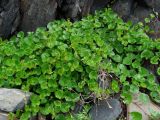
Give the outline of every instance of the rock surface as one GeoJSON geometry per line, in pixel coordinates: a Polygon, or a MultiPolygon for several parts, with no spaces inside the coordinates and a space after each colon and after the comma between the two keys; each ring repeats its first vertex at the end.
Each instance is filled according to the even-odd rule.
{"type": "Polygon", "coordinates": [[[155,12],[160,12],[160,0],[144,0],[146,4],[150,7],[154,9],[155,12]]]}
{"type": "Polygon", "coordinates": [[[89,13],[94,0],[62,0],[60,7],[60,18],[69,18],[74,21],[77,20],[78,20],[83,16],[87,15],[89,13]]]}
{"type": "Polygon", "coordinates": [[[5,38],[12,34],[13,33],[14,33],[18,26],[20,21],[19,22],[20,18],[19,4],[19,0],[1,0],[0,3],[0,37],[4,37],[5,38]]]}
{"type": "Polygon", "coordinates": [[[0,120],[8,120],[9,119],[9,115],[7,113],[1,112],[0,113],[0,120]]]}
{"type": "Polygon", "coordinates": [[[133,11],[133,8],[134,0],[119,0],[112,6],[114,7],[112,7],[114,11],[118,13],[120,17],[122,17],[125,21],[129,20],[127,18],[130,16],[133,11]]]}
{"type": "Polygon", "coordinates": [[[152,12],[153,14],[152,9],[139,6],[137,6],[134,11],[133,16],[134,16],[140,20],[137,21],[144,21],[145,18],[149,17],[149,16],[152,12]]]}
{"type": "Polygon", "coordinates": [[[19,29],[21,31],[27,32],[29,31],[33,31],[38,27],[45,27],[48,23],[49,22],[54,20],[56,16],[57,3],[56,0],[21,0],[21,4],[20,2],[21,8],[22,19],[19,29]]]}
{"type": "Polygon", "coordinates": [[[142,21],[142,18],[145,18],[148,13],[153,13],[153,11],[158,12],[160,13],[160,0],[0,0],[0,37],[8,38],[9,37],[13,34],[23,30],[26,34],[26,32],[33,31],[38,27],[45,27],[48,23],[48,22],[52,21],[56,19],[70,19],[73,21],[79,20],[84,16],[85,16],[90,13],[94,13],[97,10],[99,10],[112,4],[113,5],[112,7],[114,11],[118,13],[120,17],[121,17],[126,21],[131,20],[135,23],[139,22],[137,21],[142,21]]]}
{"type": "Polygon", "coordinates": [[[133,95],[133,100],[131,104],[129,104],[127,108],[128,113],[127,117],[128,116],[127,120],[132,120],[131,116],[130,115],[131,112],[138,112],[142,114],[142,120],[150,120],[149,117],[151,115],[150,110],[154,110],[152,111],[160,113],[160,107],[159,106],[154,104],[153,101],[152,103],[150,99],[149,102],[146,104],[143,103],[138,100],[138,97],[140,94],[141,93],[137,94],[134,96],[133,95]]]}
{"type": "Polygon", "coordinates": [[[47,120],[46,117],[40,114],[38,114],[38,120],[47,120]]]}
{"type": "Polygon", "coordinates": [[[121,105],[121,103],[116,99],[111,99],[107,100],[97,101],[99,102],[95,104],[91,109],[90,113],[92,120],[116,120],[119,116],[122,110],[121,105]]]}
{"type": "Polygon", "coordinates": [[[103,8],[107,7],[108,3],[112,0],[94,0],[94,1],[91,7],[91,12],[93,13],[97,10],[103,9],[103,8]]]}
{"type": "Polygon", "coordinates": [[[26,93],[21,91],[17,89],[12,89],[0,88],[0,110],[7,112],[13,112],[17,110],[18,109],[22,109],[26,103],[27,104],[29,101],[29,100],[31,93],[26,93]]]}
{"type": "MultiPolygon", "coordinates": [[[[160,21],[157,17],[156,19],[152,20],[150,24],[149,25],[152,31],[153,30],[155,32],[149,33],[149,35],[150,37],[154,39],[160,38],[160,21]]],[[[160,76],[159,75],[159,77],[160,77],[160,76]]],[[[159,78],[159,80],[160,80],[160,79],[159,78]]]]}
{"type": "MultiPolygon", "coordinates": [[[[138,23],[140,21],[144,22],[145,18],[149,18],[150,16],[150,14],[154,14],[152,9],[150,8],[143,7],[139,6],[137,6],[134,11],[134,12],[130,17],[128,20],[130,20],[134,23],[138,23]]],[[[155,31],[152,33],[148,33],[149,36],[154,39],[159,38],[160,38],[160,20],[157,18],[154,19],[150,22],[152,23],[147,24],[151,29],[151,30],[155,31]]]]}

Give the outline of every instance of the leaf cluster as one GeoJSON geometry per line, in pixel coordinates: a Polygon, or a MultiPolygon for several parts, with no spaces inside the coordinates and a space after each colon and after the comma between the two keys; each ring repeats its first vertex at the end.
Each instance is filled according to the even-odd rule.
{"type": "MultiPolygon", "coordinates": [[[[101,68],[109,73],[114,74],[120,79],[112,80],[112,86],[109,93],[116,92],[121,92],[121,96],[124,100],[125,103],[130,103],[132,99],[132,94],[138,93],[140,89],[146,89],[149,91],[150,95],[155,101],[160,103],[160,86],[155,81],[154,75],[147,70],[143,65],[143,62],[147,60],[152,64],[159,65],[160,59],[160,41],[152,41],[145,33],[143,29],[140,25],[133,25],[129,23],[125,23],[110,9],[104,9],[106,10],[97,12],[94,16],[90,15],[80,21],[73,23],[69,21],[61,20],[52,22],[47,25],[47,28],[39,28],[34,32],[29,32],[26,37],[23,32],[18,33],[17,36],[13,36],[9,41],[0,41],[0,87],[19,88],[25,91],[33,92],[30,105],[26,106],[23,112],[19,112],[21,120],[27,120],[38,113],[45,115],[51,115],[54,120],[71,120],[71,114],[66,114],[73,110],[75,103],[80,100],[80,94],[88,95],[92,92],[98,95],[101,91],[97,82],[98,72],[101,68]]],[[[159,66],[156,73],[160,75],[160,66],[159,66]]],[[[144,94],[141,98],[146,98],[144,94]]]]}

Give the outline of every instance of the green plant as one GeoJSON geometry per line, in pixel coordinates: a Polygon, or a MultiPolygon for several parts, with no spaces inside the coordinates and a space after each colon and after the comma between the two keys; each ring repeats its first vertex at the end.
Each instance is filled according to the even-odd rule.
{"type": "MultiPolygon", "coordinates": [[[[136,93],[141,89],[150,91],[150,95],[156,102],[160,103],[160,86],[155,81],[155,77],[143,66],[143,62],[147,60],[151,62],[151,64],[155,64],[159,65],[160,57],[160,41],[157,40],[153,41],[146,35],[142,26],[138,24],[133,26],[132,24],[123,22],[111,9],[106,9],[103,11],[99,11],[93,16],[90,15],[80,21],[73,23],[64,20],[51,22],[47,26],[47,28],[39,28],[34,32],[30,32],[25,37],[23,32],[18,33],[17,36],[13,36],[9,41],[0,41],[0,87],[16,88],[20,88],[25,91],[29,91],[33,93],[30,104],[25,107],[24,111],[17,112],[17,116],[19,116],[21,120],[27,120],[38,113],[45,115],[51,115],[53,119],[60,120],[68,120],[72,119],[69,113],[73,109],[76,102],[80,100],[80,94],[86,96],[94,93],[97,97],[105,93],[109,95],[115,92],[121,92],[121,96],[127,104],[131,102],[132,98],[132,94],[136,93]],[[115,77],[113,81],[111,79],[111,88],[103,90],[98,86],[97,79],[99,70],[103,70],[108,74],[114,74],[115,77]]],[[[156,72],[160,75],[160,65],[156,72]]],[[[143,94],[142,99],[146,98],[143,94]]]]}
{"type": "Polygon", "coordinates": [[[152,115],[149,116],[149,120],[159,120],[160,118],[160,112],[157,112],[153,110],[150,110],[150,114],[152,115]]]}
{"type": "Polygon", "coordinates": [[[74,116],[73,115],[73,120],[91,120],[91,118],[88,114],[88,113],[90,109],[90,107],[88,106],[84,106],[84,107],[83,111],[79,113],[74,116]]]}
{"type": "Polygon", "coordinates": [[[133,112],[129,113],[131,114],[131,120],[142,120],[142,114],[138,112],[133,112]]]}

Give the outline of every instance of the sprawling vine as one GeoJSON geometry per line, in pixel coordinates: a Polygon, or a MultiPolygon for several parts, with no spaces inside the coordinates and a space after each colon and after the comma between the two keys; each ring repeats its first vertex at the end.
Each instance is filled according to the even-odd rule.
{"type": "MultiPolygon", "coordinates": [[[[0,41],[0,87],[19,88],[25,91],[32,92],[31,101],[30,105],[26,105],[24,111],[18,111],[21,120],[27,120],[38,113],[45,115],[51,115],[53,119],[60,120],[68,120],[72,119],[70,113],[73,109],[76,102],[80,100],[80,95],[89,95],[93,92],[97,97],[103,94],[109,95],[114,92],[116,93],[120,92],[125,103],[130,103],[132,99],[132,94],[145,90],[149,91],[150,97],[156,102],[160,103],[160,88],[159,84],[155,82],[155,76],[143,66],[143,62],[147,59],[150,63],[159,65],[160,57],[160,41],[157,40],[153,41],[146,35],[142,26],[138,24],[136,26],[129,23],[125,23],[110,9],[104,9],[106,10],[97,12],[94,16],[90,15],[80,21],[73,23],[69,21],[61,20],[52,22],[48,24],[47,28],[39,28],[34,32],[29,32],[26,37],[23,32],[18,33],[17,36],[13,36],[9,41],[0,41]],[[103,87],[105,90],[100,87],[98,81],[100,77],[102,82],[106,81],[112,87],[103,87]],[[113,73],[115,77],[110,80],[104,77],[110,76],[113,73]],[[99,71],[103,75],[98,75],[99,71]]],[[[144,100],[148,97],[144,92],[141,96],[144,100]]],[[[160,68],[159,66],[156,73],[160,75],[160,68]]]]}

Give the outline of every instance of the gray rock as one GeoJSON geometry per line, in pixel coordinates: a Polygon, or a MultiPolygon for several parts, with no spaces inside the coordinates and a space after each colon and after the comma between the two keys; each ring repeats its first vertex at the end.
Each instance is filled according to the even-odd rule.
{"type": "Polygon", "coordinates": [[[144,0],[147,5],[155,10],[155,11],[160,13],[160,0],[144,0]]]}
{"type": "MultiPolygon", "coordinates": [[[[37,116],[33,116],[28,120],[39,120],[37,116]]],[[[40,118],[40,120],[41,120],[41,119],[40,118]]]]}
{"type": "MultiPolygon", "coordinates": [[[[80,3],[81,11],[81,15],[82,17],[88,15],[92,10],[91,6],[92,8],[93,4],[93,1],[95,0],[81,0],[81,5],[80,3]]],[[[106,0],[106,1],[107,1],[108,0],[106,0]]]]}
{"type": "Polygon", "coordinates": [[[94,0],[93,4],[91,8],[91,12],[93,13],[97,10],[103,9],[103,8],[107,7],[107,6],[110,1],[111,0],[94,0]]]}
{"type": "Polygon", "coordinates": [[[135,0],[117,0],[117,2],[112,6],[114,7],[112,7],[115,12],[119,14],[118,15],[124,19],[125,21],[129,20],[127,19],[133,11],[134,1],[135,0]]]}
{"type": "Polygon", "coordinates": [[[73,112],[75,114],[80,113],[78,112],[82,112],[84,106],[81,102],[77,102],[75,105],[73,112]]]}
{"type": "Polygon", "coordinates": [[[134,10],[133,15],[132,13],[128,19],[129,20],[130,20],[135,24],[141,21],[142,22],[144,22],[144,19],[148,17],[150,17],[148,16],[152,13],[152,9],[150,8],[142,7],[140,6],[136,6],[134,10]]]}
{"type": "Polygon", "coordinates": [[[23,109],[24,105],[28,103],[29,101],[29,100],[31,93],[27,93],[23,92],[20,90],[16,89],[12,89],[0,88],[0,110],[7,112],[13,112],[17,110],[18,109],[23,109]]]}
{"type": "Polygon", "coordinates": [[[142,1],[150,7],[153,7],[154,6],[154,2],[157,0],[144,0],[142,1]]]}
{"type": "Polygon", "coordinates": [[[20,21],[19,17],[20,19],[19,4],[19,0],[1,0],[0,3],[0,37],[2,37],[6,38],[13,33],[14,33],[18,26],[20,22],[20,21]]]}
{"type": "Polygon", "coordinates": [[[152,20],[150,24],[149,25],[152,31],[153,30],[155,32],[149,33],[149,35],[150,37],[154,39],[160,38],[160,21],[157,17],[156,19],[152,20]]]}
{"type": "Polygon", "coordinates": [[[145,18],[149,17],[150,14],[153,13],[152,9],[144,7],[137,6],[134,11],[133,16],[134,16],[140,20],[138,21],[144,21],[145,18]]]}
{"type": "MultiPolygon", "coordinates": [[[[144,103],[138,99],[140,95],[141,93],[142,95],[141,91],[140,93],[136,94],[135,93],[132,97],[132,102],[128,105],[127,106],[127,120],[133,120],[133,119],[130,113],[133,112],[137,112],[141,113],[143,119],[141,120],[151,120],[151,111],[149,110],[152,110],[156,113],[160,113],[160,106],[155,104],[156,103],[154,103],[149,99],[146,105],[145,103],[144,103]]],[[[158,118],[156,119],[157,118],[152,118],[152,120],[159,120],[158,118]]]]}
{"type": "MultiPolygon", "coordinates": [[[[137,6],[134,11],[133,15],[130,16],[129,19],[130,20],[134,23],[137,23],[141,21],[142,22],[144,22],[145,18],[149,17],[151,13],[153,13],[152,9],[150,8],[143,7],[137,6]]],[[[147,25],[151,28],[151,30],[155,31],[152,33],[148,33],[149,36],[154,39],[159,38],[160,38],[160,30],[159,32],[160,28],[160,22],[158,18],[155,18],[155,19],[151,21],[152,22],[147,25]]]]}
{"type": "Polygon", "coordinates": [[[90,11],[90,9],[93,3],[93,0],[62,0],[61,6],[60,10],[61,8],[61,12],[62,12],[60,17],[63,18],[69,18],[74,21],[77,20],[78,20],[83,16],[87,15],[90,11]]]}
{"type": "Polygon", "coordinates": [[[66,19],[67,18],[75,19],[77,16],[81,11],[80,5],[80,1],[78,0],[63,0],[62,4],[60,5],[62,5],[61,10],[62,8],[62,13],[66,19]]]}
{"type": "Polygon", "coordinates": [[[38,120],[47,120],[46,116],[39,114],[38,115],[38,120]]]}
{"type": "Polygon", "coordinates": [[[0,120],[8,120],[9,119],[9,115],[7,113],[1,112],[0,113],[0,120]]]}
{"type": "Polygon", "coordinates": [[[31,31],[35,31],[37,27],[45,27],[48,23],[49,22],[55,19],[56,15],[57,4],[56,0],[21,0],[20,4],[21,6],[22,19],[21,24],[19,28],[19,30],[26,32],[31,31]]]}
{"type": "Polygon", "coordinates": [[[119,116],[122,111],[121,105],[119,101],[116,99],[111,99],[107,100],[97,101],[99,102],[95,104],[91,109],[90,113],[92,120],[116,120],[119,116]]]}

